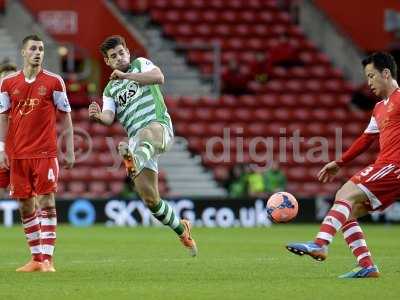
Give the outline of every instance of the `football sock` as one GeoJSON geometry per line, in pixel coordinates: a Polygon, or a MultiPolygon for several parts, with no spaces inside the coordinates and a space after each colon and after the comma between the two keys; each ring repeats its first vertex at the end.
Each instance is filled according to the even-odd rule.
{"type": "Polygon", "coordinates": [[[145,165],[155,154],[155,148],[150,142],[146,141],[141,141],[134,151],[135,163],[136,163],[137,171],[139,172],[143,169],[145,165]]]}
{"type": "Polygon", "coordinates": [[[56,238],[56,232],[57,222],[56,209],[53,207],[42,208],[41,215],[41,234],[42,252],[43,260],[51,260],[54,253],[55,244],[56,238]]]}
{"type": "Polygon", "coordinates": [[[357,259],[358,263],[361,267],[369,267],[374,265],[373,261],[365,240],[363,232],[357,221],[353,219],[344,224],[342,228],[343,235],[346,242],[354,255],[357,259]]]}
{"type": "Polygon", "coordinates": [[[321,225],[320,230],[315,239],[314,242],[320,246],[327,245],[332,242],[332,240],[336,233],[347,221],[351,213],[352,206],[350,202],[345,200],[335,200],[334,204],[324,219],[321,225]]]}
{"type": "Polygon", "coordinates": [[[40,226],[39,219],[37,215],[36,210],[33,214],[22,216],[22,222],[24,230],[25,235],[29,246],[32,257],[33,260],[36,261],[41,262],[42,260],[41,246],[40,235],[41,231],[40,226]]]}
{"type": "Polygon", "coordinates": [[[160,199],[159,203],[154,207],[150,207],[150,209],[154,217],[165,225],[169,226],[172,229],[179,235],[182,235],[184,231],[184,228],[177,216],[175,214],[171,206],[165,201],[161,199],[160,199]]]}

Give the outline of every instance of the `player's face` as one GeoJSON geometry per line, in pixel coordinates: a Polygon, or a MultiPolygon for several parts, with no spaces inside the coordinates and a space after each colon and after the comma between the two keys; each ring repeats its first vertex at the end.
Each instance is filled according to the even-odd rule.
{"type": "Polygon", "coordinates": [[[390,71],[387,69],[385,69],[381,72],[374,67],[373,63],[366,65],[364,70],[367,78],[367,82],[369,87],[373,93],[377,96],[381,98],[383,98],[387,96],[386,94],[388,89],[389,81],[391,79],[390,75],[390,71]]]}
{"type": "Polygon", "coordinates": [[[130,55],[129,50],[122,45],[119,45],[114,48],[107,51],[107,58],[105,58],[105,63],[113,69],[117,69],[125,72],[129,67],[130,59],[130,55]]]}
{"type": "Polygon", "coordinates": [[[41,66],[44,56],[44,45],[42,41],[39,41],[29,40],[25,45],[22,50],[21,53],[23,57],[25,65],[29,65],[34,66],[34,67],[41,66]]]}

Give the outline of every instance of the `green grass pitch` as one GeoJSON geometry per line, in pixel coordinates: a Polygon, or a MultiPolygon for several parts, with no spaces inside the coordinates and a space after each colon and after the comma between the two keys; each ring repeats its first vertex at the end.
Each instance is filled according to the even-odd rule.
{"type": "Polygon", "coordinates": [[[383,275],[378,279],[336,279],[339,274],[350,270],[355,262],[340,233],[331,247],[328,260],[322,263],[317,262],[308,257],[299,257],[287,252],[284,246],[286,242],[311,240],[319,225],[293,225],[275,225],[270,228],[246,228],[217,229],[195,228],[194,233],[200,252],[197,258],[189,257],[171,231],[166,228],[108,228],[100,226],[85,228],[59,227],[56,254],[56,274],[42,273],[18,274],[14,270],[28,260],[28,250],[20,227],[0,228],[0,299],[58,299],[216,299],[352,299],[400,299],[400,226],[370,225],[364,227],[370,249],[383,275]]]}

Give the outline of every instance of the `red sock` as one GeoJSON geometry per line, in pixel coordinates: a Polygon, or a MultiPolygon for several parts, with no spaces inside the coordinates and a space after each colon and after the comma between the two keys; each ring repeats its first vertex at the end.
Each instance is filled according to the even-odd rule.
{"type": "Polygon", "coordinates": [[[25,235],[29,246],[33,261],[34,260],[40,262],[42,261],[41,244],[40,237],[41,233],[39,219],[35,211],[33,214],[23,216],[22,218],[22,222],[24,230],[25,235]]]}
{"type": "Polygon", "coordinates": [[[56,230],[57,222],[56,209],[53,207],[42,208],[41,215],[41,236],[42,252],[43,260],[47,260],[51,261],[53,256],[54,252],[56,237],[56,230]]]}
{"type": "Polygon", "coordinates": [[[370,253],[365,240],[363,232],[357,221],[358,220],[350,220],[343,226],[342,230],[346,243],[348,244],[354,255],[357,259],[358,263],[361,267],[367,267],[375,265],[372,260],[371,253],[370,253]]]}
{"type": "Polygon", "coordinates": [[[332,240],[338,230],[345,224],[349,217],[351,213],[351,209],[352,207],[351,202],[344,200],[335,200],[334,204],[323,221],[321,225],[320,230],[315,239],[314,242],[320,246],[327,245],[332,242],[332,240]]]}

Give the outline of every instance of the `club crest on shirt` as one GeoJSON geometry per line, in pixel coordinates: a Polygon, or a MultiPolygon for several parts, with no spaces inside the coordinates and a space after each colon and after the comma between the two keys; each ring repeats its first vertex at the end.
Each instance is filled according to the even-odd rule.
{"type": "Polygon", "coordinates": [[[47,88],[45,86],[41,85],[42,86],[39,86],[38,90],[38,94],[41,96],[45,96],[47,92],[47,88]]]}
{"type": "Polygon", "coordinates": [[[20,91],[17,87],[14,91],[13,89],[12,95],[19,95],[20,93],[20,91]]]}

